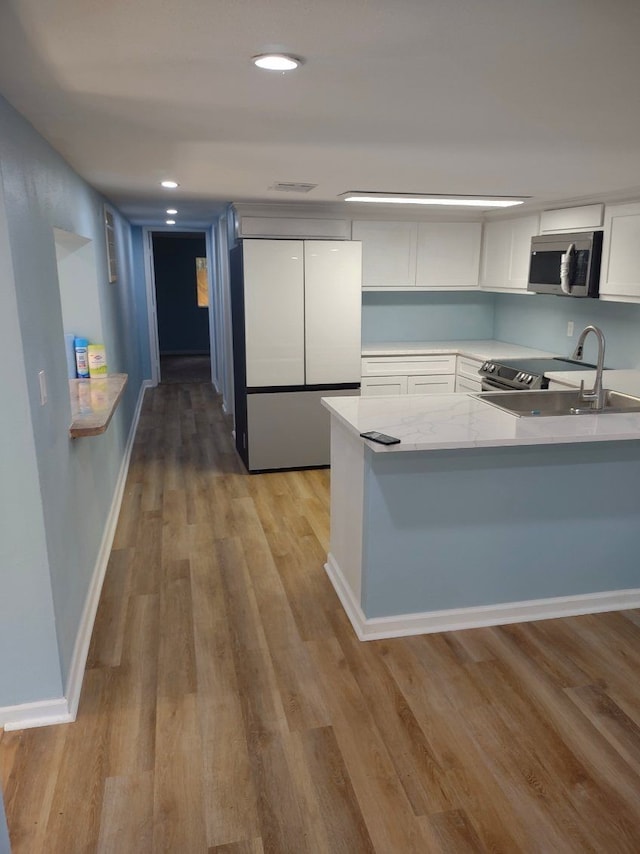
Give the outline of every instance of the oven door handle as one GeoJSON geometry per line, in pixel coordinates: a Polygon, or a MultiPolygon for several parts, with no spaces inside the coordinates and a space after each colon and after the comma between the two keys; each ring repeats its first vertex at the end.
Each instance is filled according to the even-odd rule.
{"type": "Polygon", "coordinates": [[[500,391],[513,391],[514,389],[507,385],[488,377],[483,377],[481,385],[483,391],[495,390],[500,391]]]}

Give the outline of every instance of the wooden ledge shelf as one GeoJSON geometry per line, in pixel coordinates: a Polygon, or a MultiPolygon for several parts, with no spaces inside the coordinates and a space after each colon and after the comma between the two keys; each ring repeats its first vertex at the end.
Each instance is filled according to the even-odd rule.
{"type": "Polygon", "coordinates": [[[105,377],[92,379],[70,379],[69,383],[72,413],[72,421],[69,431],[71,438],[76,438],[96,436],[105,432],[111,420],[113,414],[121,398],[128,379],[127,374],[113,374],[105,377]]]}

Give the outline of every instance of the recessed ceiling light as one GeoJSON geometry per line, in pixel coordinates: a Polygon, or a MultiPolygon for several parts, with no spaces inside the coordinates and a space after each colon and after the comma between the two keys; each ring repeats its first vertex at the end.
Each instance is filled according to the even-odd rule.
{"type": "Polygon", "coordinates": [[[172,219],[167,219],[166,222],[167,225],[174,225],[176,221],[172,219]]]}
{"type": "Polygon", "coordinates": [[[454,196],[414,194],[402,194],[350,191],[339,196],[345,201],[351,201],[369,203],[396,204],[409,204],[444,206],[466,206],[488,208],[492,207],[503,208],[522,204],[526,197],[470,196],[454,196]]]}
{"type": "Polygon", "coordinates": [[[178,183],[172,180],[164,180],[160,183],[162,187],[170,189],[174,189],[178,187],[179,185],[178,183]]]}
{"type": "Polygon", "coordinates": [[[252,57],[252,62],[258,67],[265,70],[279,71],[283,72],[293,70],[297,68],[301,65],[303,60],[301,58],[286,54],[275,54],[262,54],[252,57]]]}
{"type": "Polygon", "coordinates": [[[166,212],[169,215],[174,215],[178,213],[177,209],[176,209],[170,208],[172,209],[167,209],[166,212]]]}

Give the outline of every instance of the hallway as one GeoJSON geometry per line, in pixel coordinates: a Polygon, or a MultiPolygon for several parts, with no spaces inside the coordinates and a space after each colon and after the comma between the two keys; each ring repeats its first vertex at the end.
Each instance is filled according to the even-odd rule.
{"type": "Polygon", "coordinates": [[[478,852],[637,852],[640,845],[640,613],[617,613],[360,644],[323,570],[328,544],[329,473],[314,471],[247,476],[234,450],[228,421],[210,384],[165,384],[146,392],[117,531],[97,615],[77,723],[3,734],[0,744],[0,773],[15,854],[66,854],[172,852],[179,854],[414,854],[478,852]]]}

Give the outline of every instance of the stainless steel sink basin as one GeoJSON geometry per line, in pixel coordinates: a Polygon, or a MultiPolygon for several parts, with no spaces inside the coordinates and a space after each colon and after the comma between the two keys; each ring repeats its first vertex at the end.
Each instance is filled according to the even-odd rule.
{"type": "Polygon", "coordinates": [[[604,409],[594,410],[589,402],[580,401],[580,392],[576,389],[570,390],[552,390],[489,392],[473,395],[477,399],[517,416],[536,416],[540,417],[591,414],[607,414],[640,412],[640,398],[612,390],[604,390],[604,409]]]}

